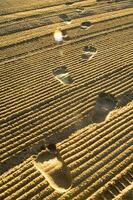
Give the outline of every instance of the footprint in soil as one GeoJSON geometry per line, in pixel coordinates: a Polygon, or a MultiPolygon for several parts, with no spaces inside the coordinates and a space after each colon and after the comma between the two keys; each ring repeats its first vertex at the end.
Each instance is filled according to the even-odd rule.
{"type": "Polygon", "coordinates": [[[82,59],[86,60],[90,60],[96,55],[97,51],[97,49],[95,47],[91,46],[86,46],[83,48],[83,52],[81,58],[82,56],[82,59]]]}
{"type": "Polygon", "coordinates": [[[56,190],[57,192],[62,193],[66,192],[67,190],[71,188],[72,184],[72,178],[70,172],[68,168],[61,157],[57,149],[55,144],[49,144],[46,146],[46,150],[41,151],[38,155],[37,158],[32,161],[37,170],[44,176],[52,188],[56,190]]]}
{"type": "Polygon", "coordinates": [[[133,89],[132,91],[130,90],[128,91],[127,91],[119,96],[117,99],[118,100],[117,107],[122,107],[126,105],[130,102],[133,101],[133,89]]]}
{"type": "Polygon", "coordinates": [[[83,29],[87,29],[91,27],[92,26],[91,22],[87,21],[86,22],[82,22],[81,25],[82,30],[83,29]]]}
{"type": "Polygon", "coordinates": [[[59,17],[67,24],[71,24],[71,18],[66,14],[60,14],[59,17]]]}
{"type": "Polygon", "coordinates": [[[117,100],[113,95],[109,93],[101,92],[98,97],[96,101],[96,102],[92,115],[92,119],[93,123],[99,123],[103,121],[104,121],[111,111],[115,109],[117,105],[117,100]]]}
{"type": "Polygon", "coordinates": [[[66,66],[60,66],[62,67],[58,67],[54,69],[53,70],[53,74],[57,80],[59,80],[62,84],[67,85],[69,85],[73,83],[73,81],[70,75],[69,74],[69,73],[66,66]]]}

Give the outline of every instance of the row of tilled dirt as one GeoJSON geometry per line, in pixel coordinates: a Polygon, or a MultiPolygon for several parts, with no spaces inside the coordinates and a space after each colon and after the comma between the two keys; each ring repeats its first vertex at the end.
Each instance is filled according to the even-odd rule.
{"type": "Polygon", "coordinates": [[[63,195],[59,194],[52,189],[50,187],[42,176],[36,171],[31,162],[31,158],[28,159],[21,164],[17,166],[12,169],[7,173],[3,174],[1,184],[1,198],[6,199],[32,199],[51,199],[55,198],[62,199],[98,199],[102,197],[102,196],[108,199],[114,198],[121,193],[124,189],[130,185],[133,179],[132,172],[132,154],[131,156],[132,149],[131,145],[133,141],[132,140],[132,121],[133,111],[132,113],[133,104],[131,103],[126,106],[117,110],[114,114],[109,121],[106,121],[100,124],[94,124],[90,125],[85,128],[78,131],[74,133],[67,139],[58,144],[58,148],[65,162],[70,169],[72,174],[73,180],[73,186],[68,192],[63,195]]]}

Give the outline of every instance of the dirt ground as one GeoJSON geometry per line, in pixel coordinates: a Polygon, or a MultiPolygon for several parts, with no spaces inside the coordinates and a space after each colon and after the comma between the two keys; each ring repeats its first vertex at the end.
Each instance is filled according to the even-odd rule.
{"type": "Polygon", "coordinates": [[[132,151],[133,135],[133,47],[132,42],[133,28],[133,3],[129,0],[100,0],[51,0],[47,1],[39,0],[2,0],[0,3],[0,173],[1,177],[0,184],[0,200],[51,200],[55,199],[64,200],[129,200],[133,199],[133,166],[132,162],[133,158],[132,151]]]}

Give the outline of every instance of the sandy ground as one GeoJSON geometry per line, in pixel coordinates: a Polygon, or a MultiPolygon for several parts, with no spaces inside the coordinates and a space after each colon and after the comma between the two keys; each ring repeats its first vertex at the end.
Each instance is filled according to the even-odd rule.
{"type": "Polygon", "coordinates": [[[133,176],[132,154],[133,97],[133,57],[132,38],[133,32],[132,28],[133,16],[133,10],[131,1],[116,1],[72,0],[68,2],[63,0],[35,1],[23,0],[21,1],[11,0],[0,1],[0,133],[1,131],[0,140],[0,172],[1,176],[0,185],[0,200],[31,200],[54,200],[52,199],[69,200],[106,200],[116,199],[123,200],[131,200],[133,196],[132,190],[133,176]],[[62,31],[62,35],[63,41],[58,44],[54,41],[54,33],[56,29],[62,31]],[[58,153],[45,148],[48,143],[55,143],[57,147],[58,153]],[[100,92],[104,92],[108,95],[102,95],[103,101],[98,99],[100,92]],[[89,22],[87,26],[83,26],[84,22],[89,22]],[[64,21],[69,18],[69,22],[64,21]]]}

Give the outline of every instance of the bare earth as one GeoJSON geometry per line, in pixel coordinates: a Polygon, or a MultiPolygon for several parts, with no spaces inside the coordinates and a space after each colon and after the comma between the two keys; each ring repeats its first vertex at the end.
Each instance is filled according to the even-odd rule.
{"type": "Polygon", "coordinates": [[[76,0],[51,0],[47,1],[39,0],[1,0],[0,3],[0,173],[1,177],[0,182],[0,200],[51,200],[55,199],[64,200],[133,200],[133,146],[133,95],[128,95],[128,102],[116,108],[100,123],[92,121],[91,114],[95,106],[98,95],[102,91],[110,93],[117,98],[129,91],[133,94],[133,10],[133,4],[130,0],[114,1],[76,0]],[[59,160],[50,153],[43,157],[45,166],[35,163],[33,154],[39,155],[42,150],[41,144],[51,142],[56,143],[60,158],[59,160]],[[55,30],[67,31],[67,35],[64,39],[63,43],[56,44],[53,35],[55,30]],[[91,59],[87,59],[87,52],[83,57],[84,47],[92,45],[95,52],[91,59]],[[64,74],[66,85],[57,79],[61,76],[59,69],[62,70],[62,66],[66,66],[64,74]],[[69,16],[69,23],[64,21],[62,16],[69,16]],[[89,27],[82,27],[82,22],[89,22],[89,27]],[[72,184],[67,173],[68,167],[71,174],[72,184]],[[62,189],[62,183],[67,189],[70,184],[72,186],[66,190],[62,189]],[[56,185],[56,178],[60,184],[60,188],[56,185]],[[69,182],[65,184],[65,174],[69,182]],[[58,168],[58,174],[56,174],[56,168],[58,168]],[[68,75],[71,80],[67,81],[68,75]],[[62,193],[57,191],[61,188],[62,193]],[[53,74],[56,70],[57,76],[53,74]],[[52,179],[55,183],[50,183],[52,179]]]}

